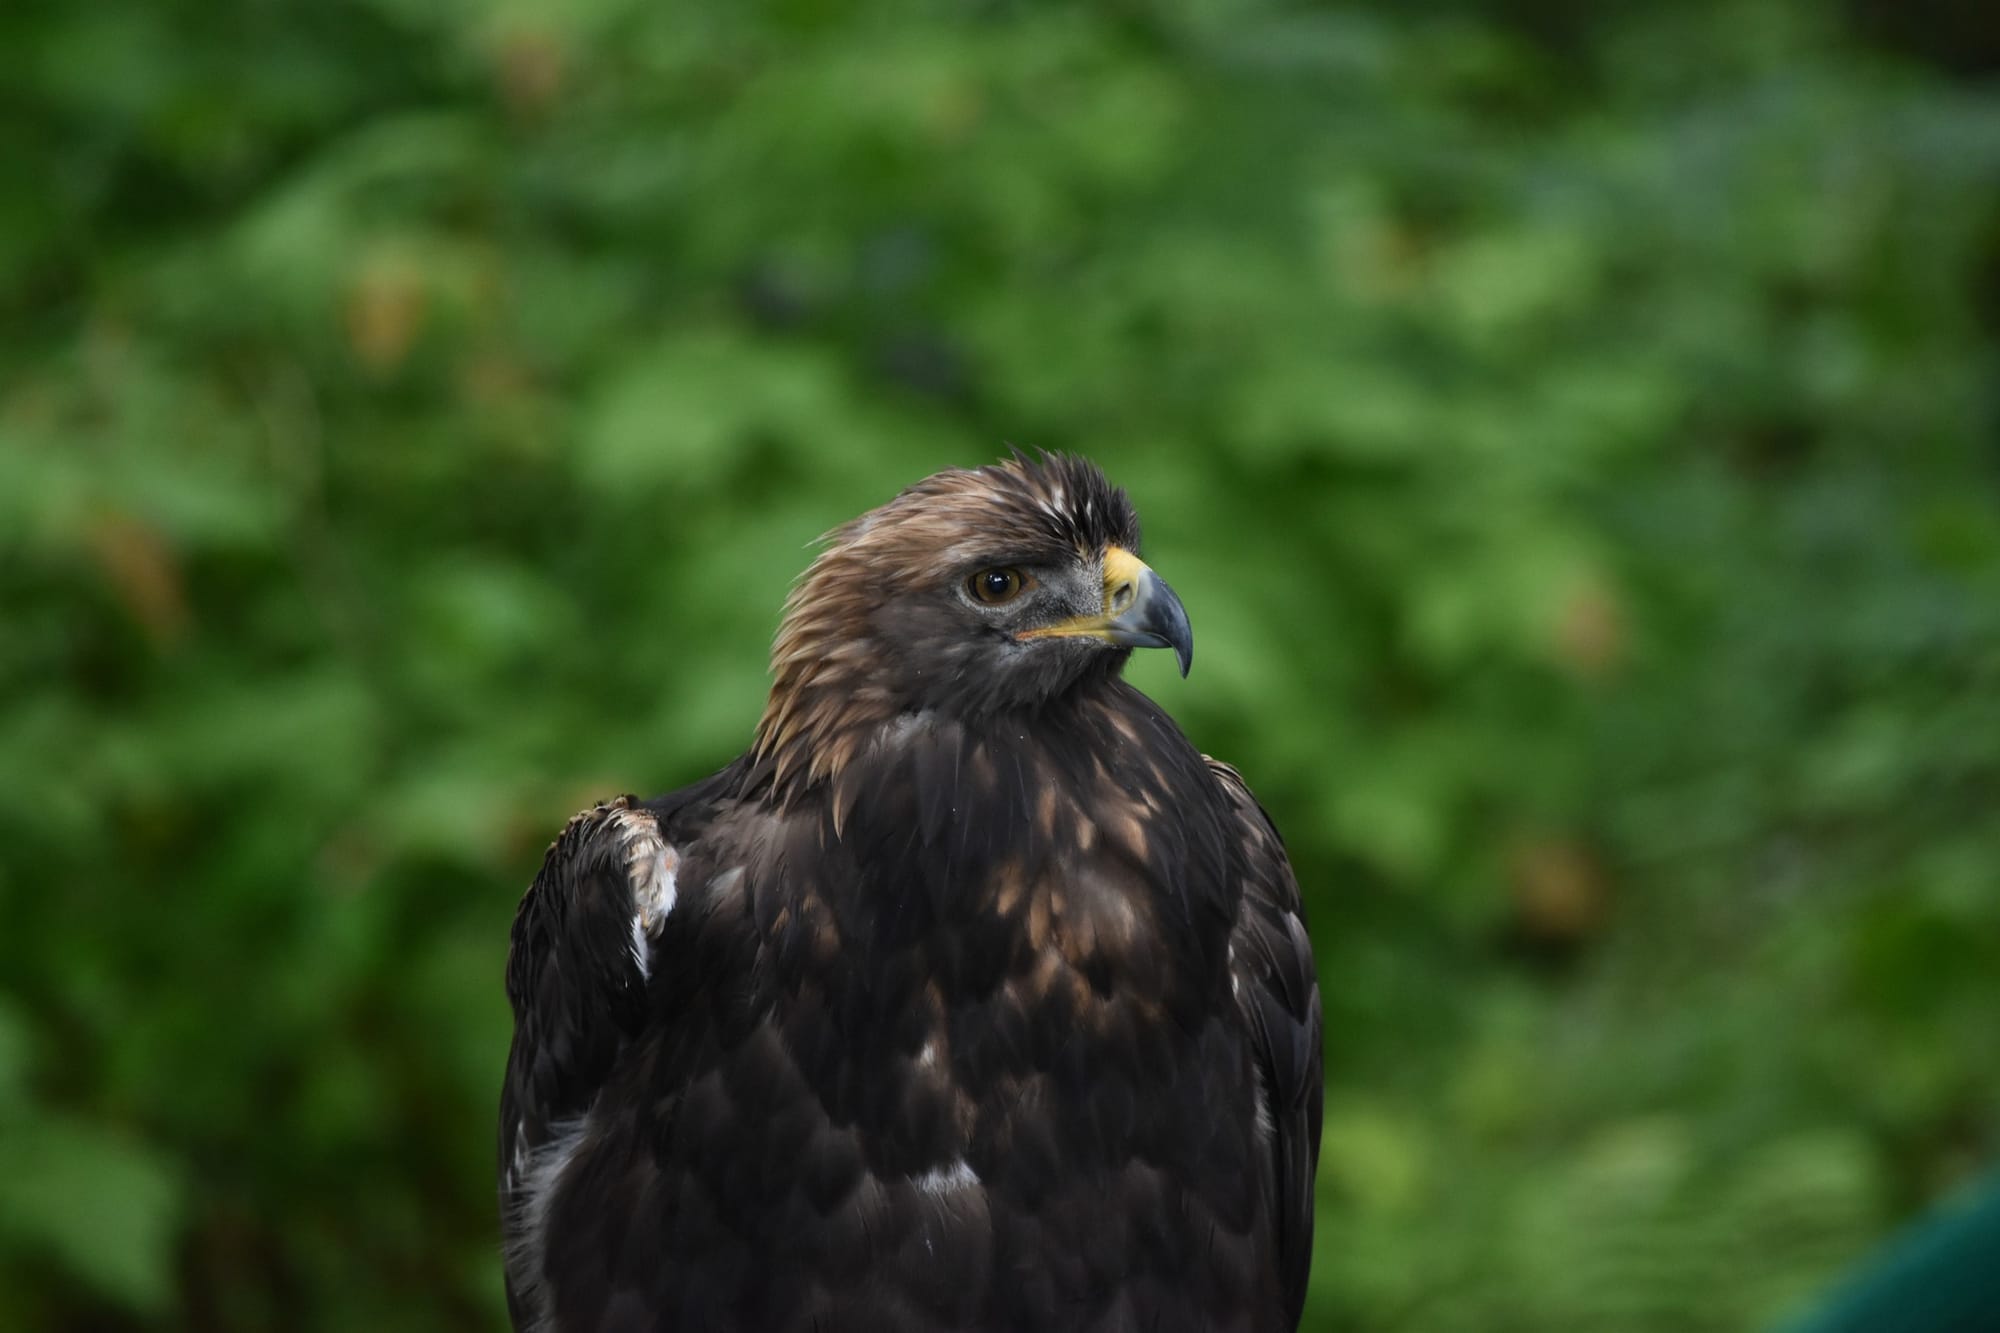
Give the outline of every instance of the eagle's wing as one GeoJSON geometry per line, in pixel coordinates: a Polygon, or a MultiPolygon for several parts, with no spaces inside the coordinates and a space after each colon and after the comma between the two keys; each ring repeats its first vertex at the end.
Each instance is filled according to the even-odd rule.
{"type": "Polygon", "coordinates": [[[1277,829],[1234,768],[1211,758],[1207,761],[1232,805],[1246,879],[1241,906],[1231,936],[1231,969],[1240,1009],[1252,1035],[1260,1082],[1260,1123],[1268,1115],[1266,1177],[1273,1195],[1280,1274],[1289,1320],[1296,1324],[1304,1302],[1314,1226],[1313,1187],[1319,1151],[1323,1094],[1320,999],[1299,889],[1277,829]]]}
{"type": "Polygon", "coordinates": [[[502,1091],[499,1144],[501,1209],[507,1244],[507,1295],[517,1326],[534,1307],[540,1279],[539,1216],[577,1128],[642,1019],[654,935],[674,904],[676,852],[664,839],[654,812],[622,796],[574,816],[550,848],[514,920],[505,983],[517,1022],[502,1091]]]}

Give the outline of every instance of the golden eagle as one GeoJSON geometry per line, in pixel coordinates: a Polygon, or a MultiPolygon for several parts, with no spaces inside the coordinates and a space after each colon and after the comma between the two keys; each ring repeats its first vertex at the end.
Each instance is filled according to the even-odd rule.
{"type": "Polygon", "coordinates": [[[1086,460],[1018,455],[999,466],[941,472],[834,532],[789,599],[773,651],[770,697],[748,753],[705,781],[647,802],[624,796],[575,816],[551,847],[515,919],[505,982],[517,1022],[500,1106],[500,1178],[508,1303],[517,1329],[568,1333],[670,1330],[1278,1330],[1297,1326],[1309,1267],[1321,1107],[1321,1007],[1297,887],[1278,834],[1236,771],[1199,753],[1160,707],[1120,678],[1132,647],[1171,647],[1186,673],[1193,640],[1181,601],[1138,557],[1138,522],[1127,497],[1086,460]]]}

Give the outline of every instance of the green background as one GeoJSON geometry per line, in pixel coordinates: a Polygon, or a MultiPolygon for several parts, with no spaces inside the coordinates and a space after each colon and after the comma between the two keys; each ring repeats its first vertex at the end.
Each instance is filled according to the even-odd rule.
{"type": "Polygon", "coordinates": [[[1800,1307],[1891,1228],[1975,1175],[2000,1148],[2000,354],[2000,33],[1976,4],[1457,0],[1329,9],[1250,1],[834,5],[492,0],[9,0],[0,23],[0,1327],[29,1329],[420,1330],[500,1326],[491,1129],[509,1025],[499,979],[512,906],[565,814],[598,794],[679,786],[748,740],[779,603],[817,534],[941,466],[992,461],[1009,441],[1089,453],[1130,490],[1200,638],[1191,680],[1150,659],[1133,668],[1203,748],[1240,765],[1287,833],[1311,910],[1326,994],[1328,1102],[1309,1328],[1480,1333],[1750,1329],[1800,1307]]]}

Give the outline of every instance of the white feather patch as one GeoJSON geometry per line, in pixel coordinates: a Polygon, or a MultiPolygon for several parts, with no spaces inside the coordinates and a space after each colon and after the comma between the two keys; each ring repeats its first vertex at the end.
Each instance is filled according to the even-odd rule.
{"type": "Polygon", "coordinates": [[[652,817],[636,812],[619,812],[618,818],[626,857],[626,869],[633,900],[630,946],[633,960],[642,977],[650,977],[650,942],[659,934],[677,902],[677,872],[680,858],[677,850],[662,840],[652,817]]]}
{"type": "Polygon", "coordinates": [[[642,978],[650,979],[649,947],[650,940],[641,914],[635,912],[631,921],[631,933],[630,949],[633,960],[642,978]]]}
{"type": "Polygon", "coordinates": [[[1275,1125],[1267,1082],[1264,1070],[1260,1064],[1257,1068],[1253,1091],[1255,1128],[1260,1141],[1269,1144],[1275,1136],[1275,1125]]]}
{"type": "Polygon", "coordinates": [[[739,892],[745,871],[743,866],[737,866],[725,871],[710,881],[706,897],[711,904],[725,901],[739,892]]]}
{"type": "MultiPolygon", "coordinates": [[[[505,1223],[504,1264],[513,1287],[537,1321],[530,1328],[542,1328],[547,1318],[544,1267],[548,1215],[563,1173],[586,1139],[587,1117],[580,1117],[551,1124],[551,1138],[526,1154],[525,1169],[510,1174],[505,1223]]],[[[517,1138],[517,1160],[521,1145],[517,1138]]]]}
{"type": "Polygon", "coordinates": [[[922,1192],[934,1195],[940,1195],[976,1187],[980,1184],[979,1177],[963,1159],[956,1159],[950,1164],[927,1171],[923,1175],[912,1178],[915,1185],[922,1192]]]}
{"type": "Polygon", "coordinates": [[[897,715],[882,727],[879,733],[882,744],[886,746],[899,746],[905,744],[921,733],[932,728],[935,723],[935,717],[931,710],[925,709],[901,713],[897,715]]]}

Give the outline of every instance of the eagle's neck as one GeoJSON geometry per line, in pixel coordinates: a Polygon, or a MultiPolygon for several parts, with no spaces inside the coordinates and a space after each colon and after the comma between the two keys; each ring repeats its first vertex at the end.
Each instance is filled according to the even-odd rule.
{"type": "Polygon", "coordinates": [[[771,660],[772,685],[750,750],[754,770],[786,804],[812,789],[837,779],[866,747],[872,735],[895,718],[901,708],[878,673],[868,669],[878,648],[867,636],[850,628],[866,620],[837,592],[840,582],[827,576],[830,556],[821,556],[792,598],[775,640],[771,660]]]}
{"type": "Polygon", "coordinates": [[[901,719],[909,716],[878,682],[825,660],[779,667],[751,748],[754,772],[765,781],[781,806],[795,805],[814,790],[834,788],[863,756],[891,741],[901,719]]]}
{"type": "Polygon", "coordinates": [[[857,771],[874,772],[925,759],[930,750],[950,751],[946,767],[956,767],[960,752],[994,757],[1007,748],[1033,749],[1037,741],[1057,734],[1130,732],[1132,724],[1118,720],[1136,700],[1148,712],[1152,706],[1118,678],[1126,654],[1107,653],[1056,695],[1026,707],[993,707],[980,695],[968,700],[964,689],[940,691],[950,702],[933,706],[913,702],[880,665],[894,656],[887,646],[869,637],[836,631],[826,615],[814,604],[816,615],[803,611],[787,618],[773,650],[771,688],[750,752],[750,771],[781,807],[794,808],[817,793],[830,793],[839,820],[853,801],[857,771]]]}

